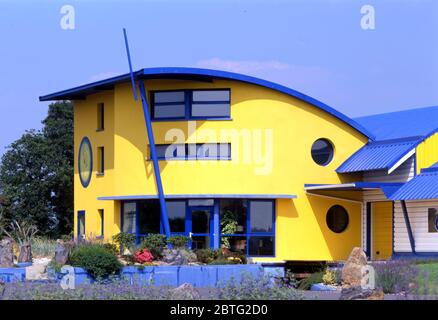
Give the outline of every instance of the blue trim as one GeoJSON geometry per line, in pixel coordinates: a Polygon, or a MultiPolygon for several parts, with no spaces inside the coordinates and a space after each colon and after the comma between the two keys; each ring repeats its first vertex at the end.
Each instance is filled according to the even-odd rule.
{"type": "Polygon", "coordinates": [[[88,137],[87,136],[83,137],[83,138],[79,147],[78,154],[78,165],[80,181],[83,187],[87,188],[90,183],[92,175],[93,167],[93,153],[91,143],[88,137]],[[80,157],[82,148],[86,145],[87,145],[90,151],[90,168],[88,180],[84,181],[81,174],[81,164],[80,157]]]}
{"type": "Polygon", "coordinates": [[[408,259],[406,258],[415,259],[421,258],[425,259],[429,258],[434,259],[438,259],[438,252],[393,252],[392,258],[396,260],[399,259],[408,259]]]}
{"type": "Polygon", "coordinates": [[[214,221],[213,230],[213,249],[220,249],[220,204],[218,199],[215,199],[214,202],[213,221],[214,221]]]}
{"type": "MultiPolygon", "coordinates": [[[[240,198],[245,199],[294,199],[298,197],[296,195],[288,194],[172,194],[168,194],[164,197],[167,199],[203,199],[207,198],[228,199],[236,199],[240,198]]],[[[107,196],[97,197],[97,200],[127,200],[158,199],[158,195],[127,195],[125,196],[107,196]]]]}
{"type": "Polygon", "coordinates": [[[77,212],[77,239],[80,240],[81,240],[80,227],[80,219],[83,215],[84,219],[84,228],[83,232],[85,237],[86,223],[85,217],[86,211],[84,210],[80,210],[78,211],[77,212]]]}
{"type": "Polygon", "coordinates": [[[408,214],[406,203],[404,200],[402,200],[400,201],[404,218],[407,229],[408,234],[411,248],[412,252],[414,253],[416,252],[415,247],[415,241],[412,230],[408,214]]]}
{"type": "Polygon", "coordinates": [[[392,252],[394,252],[395,248],[394,238],[395,232],[395,220],[394,222],[395,216],[395,203],[396,202],[392,201],[392,252]]]}
{"type": "Polygon", "coordinates": [[[154,174],[156,182],[160,204],[163,225],[165,234],[168,239],[170,236],[170,227],[167,212],[164,193],[161,178],[160,170],[157,157],[153,132],[146,95],[145,89],[143,81],[139,81],[140,94],[141,96],[143,110],[149,141],[151,153],[151,156],[153,163],[154,174]]]}
{"type": "Polygon", "coordinates": [[[372,202],[366,202],[366,254],[369,259],[371,259],[371,249],[372,245],[371,232],[372,225],[371,224],[372,206],[372,202]]]}
{"type": "MultiPolygon", "coordinates": [[[[168,67],[154,68],[142,69],[134,73],[134,77],[140,77],[146,79],[180,79],[187,80],[210,81],[216,78],[243,82],[256,85],[278,91],[308,103],[342,121],[362,134],[372,140],[374,140],[374,135],[361,125],[352,119],[323,103],[311,97],[290,88],[268,81],[253,77],[235,73],[223,71],[195,68],[168,67]]],[[[89,94],[98,92],[103,88],[107,88],[119,83],[125,82],[131,79],[130,74],[123,75],[65,90],[40,97],[40,101],[84,99],[89,94]]]]}
{"type": "Polygon", "coordinates": [[[127,29],[123,28],[124,37],[126,50],[128,60],[130,75],[131,83],[133,91],[134,99],[136,101],[138,100],[136,88],[135,84],[135,80],[132,67],[131,59],[128,41],[126,30],[127,29]]]}
{"type": "MultiPolygon", "coordinates": [[[[189,229],[188,230],[186,229],[187,234],[188,234],[192,233],[192,237],[201,237],[208,236],[209,238],[209,247],[212,248],[214,247],[214,206],[189,206],[186,200],[186,219],[190,221],[189,226],[188,224],[189,229]],[[194,211],[208,211],[210,212],[209,219],[209,232],[207,233],[193,233],[193,226],[192,221],[193,223],[193,217],[192,212],[194,211]]],[[[192,244],[191,237],[190,238],[190,248],[192,248],[192,244]]]]}

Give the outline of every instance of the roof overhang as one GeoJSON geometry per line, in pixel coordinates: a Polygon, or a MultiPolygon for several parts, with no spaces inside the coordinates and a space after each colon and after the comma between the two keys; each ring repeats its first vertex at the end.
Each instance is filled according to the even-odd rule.
{"type": "Polygon", "coordinates": [[[353,183],[337,184],[305,184],[304,188],[306,192],[319,191],[360,191],[373,190],[380,189],[385,195],[388,198],[401,187],[405,184],[403,183],[395,183],[373,182],[351,182],[353,183]]]}
{"type": "MultiPolygon", "coordinates": [[[[235,198],[242,199],[294,199],[298,197],[296,195],[288,194],[166,194],[165,198],[170,200],[175,199],[237,199],[235,198]]],[[[97,200],[120,200],[122,201],[137,200],[158,199],[158,195],[134,195],[112,196],[106,196],[98,197],[97,200]]]]}
{"type": "Polygon", "coordinates": [[[423,200],[438,199],[438,163],[437,163],[429,168],[422,169],[420,174],[415,177],[408,182],[393,194],[390,198],[392,200],[423,200]]]}
{"type": "MultiPolygon", "coordinates": [[[[183,80],[206,81],[210,82],[216,79],[223,79],[243,82],[260,86],[278,91],[308,103],[332,115],[356,130],[371,140],[374,140],[374,135],[365,128],[350,118],[320,101],[302,93],[282,85],[265,80],[241,74],[223,71],[197,68],[169,67],[151,68],[144,69],[134,72],[134,79],[172,79],[183,80]]],[[[124,74],[119,76],[91,83],[70,89],[65,90],[39,97],[40,101],[63,100],[76,100],[85,99],[87,95],[113,89],[116,84],[130,81],[130,74],[124,74]]]]}

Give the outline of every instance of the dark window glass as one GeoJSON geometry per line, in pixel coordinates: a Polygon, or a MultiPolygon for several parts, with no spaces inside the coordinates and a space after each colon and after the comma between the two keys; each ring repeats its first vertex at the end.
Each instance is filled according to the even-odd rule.
{"type": "Polygon", "coordinates": [[[208,236],[194,236],[191,238],[192,248],[194,250],[201,249],[205,249],[210,248],[210,237],[208,236]]]}
{"type": "Polygon", "coordinates": [[[246,245],[247,240],[246,236],[222,236],[221,239],[221,246],[230,250],[233,252],[238,252],[244,254],[246,254],[246,245]]]}
{"type": "Polygon", "coordinates": [[[193,160],[194,159],[209,159],[214,160],[227,159],[231,159],[231,144],[227,143],[206,143],[204,144],[162,144],[156,145],[157,157],[158,159],[163,160],[189,159],[193,160]]]}
{"type": "Polygon", "coordinates": [[[220,201],[220,218],[221,234],[246,234],[246,222],[247,218],[246,207],[246,201],[241,199],[225,199],[220,201]]]}
{"type": "Polygon", "coordinates": [[[154,118],[158,119],[173,118],[183,118],[185,115],[185,105],[183,104],[161,105],[157,105],[157,103],[154,108],[154,118]]]}
{"type": "Polygon", "coordinates": [[[340,233],[344,231],[348,227],[349,221],[349,216],[347,210],[343,207],[339,205],[333,205],[328,211],[326,217],[326,222],[329,229],[336,233],[340,233]]]}
{"type": "Polygon", "coordinates": [[[192,213],[192,233],[209,233],[210,231],[210,215],[211,211],[209,210],[193,210],[192,213]]]}
{"type": "Polygon", "coordinates": [[[274,241],[272,236],[250,236],[249,239],[249,255],[252,256],[273,256],[274,254],[274,241]]]}
{"type": "Polygon", "coordinates": [[[104,235],[104,209],[98,209],[98,215],[100,223],[101,229],[100,235],[98,236],[103,237],[104,235]]]}
{"type": "Polygon", "coordinates": [[[186,206],[185,201],[167,201],[166,204],[167,211],[169,219],[169,221],[171,232],[178,233],[184,233],[185,231],[185,218],[186,206]]]}
{"type": "Polygon", "coordinates": [[[333,145],[326,139],[317,139],[313,144],[311,150],[311,154],[313,159],[318,165],[322,165],[322,166],[326,165],[331,162],[334,152],[333,145]]]}
{"type": "Polygon", "coordinates": [[[185,100],[185,95],[184,91],[169,91],[167,92],[155,92],[154,95],[154,102],[157,103],[183,103],[185,100]]]}
{"type": "Polygon", "coordinates": [[[250,201],[249,209],[250,215],[250,232],[272,232],[273,222],[273,205],[272,201],[250,201]]]}
{"type": "Polygon", "coordinates": [[[104,147],[98,147],[98,174],[104,174],[104,166],[105,160],[104,147]]]}
{"type": "Polygon", "coordinates": [[[192,96],[191,117],[230,117],[230,90],[201,90],[192,92],[192,96]]]}
{"type": "Polygon", "coordinates": [[[137,202],[138,208],[138,222],[139,234],[160,233],[160,206],[158,200],[143,200],[137,202]]]}
{"type": "Polygon", "coordinates": [[[123,204],[123,232],[128,233],[136,233],[136,203],[134,202],[128,202],[123,204]]]}
{"type": "Polygon", "coordinates": [[[428,232],[433,233],[437,233],[438,231],[438,210],[435,208],[429,208],[428,211],[428,232]]]}
{"type": "Polygon", "coordinates": [[[99,103],[97,107],[97,130],[100,131],[104,130],[104,103],[99,103]]]}
{"type": "Polygon", "coordinates": [[[184,159],[186,153],[184,144],[162,144],[160,145],[156,145],[157,158],[159,159],[168,160],[176,159],[181,158],[179,159],[184,159]]]}

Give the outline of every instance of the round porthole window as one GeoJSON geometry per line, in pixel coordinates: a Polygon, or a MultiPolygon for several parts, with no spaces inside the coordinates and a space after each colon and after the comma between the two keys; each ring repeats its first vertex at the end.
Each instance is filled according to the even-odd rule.
{"type": "Polygon", "coordinates": [[[321,139],[316,140],[313,144],[311,150],[311,154],[314,161],[316,163],[319,165],[324,166],[329,164],[333,158],[334,153],[334,149],[332,144],[326,139],[321,138],[321,139]]]}
{"type": "Polygon", "coordinates": [[[340,233],[344,231],[345,231],[348,226],[349,222],[349,216],[347,210],[343,207],[339,205],[333,205],[328,211],[326,217],[326,223],[330,230],[336,233],[340,233]]]}

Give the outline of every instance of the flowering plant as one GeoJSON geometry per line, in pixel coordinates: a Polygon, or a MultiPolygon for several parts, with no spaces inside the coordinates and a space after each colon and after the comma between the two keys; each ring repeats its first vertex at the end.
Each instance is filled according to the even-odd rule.
{"type": "Polygon", "coordinates": [[[152,262],[154,258],[150,251],[146,248],[135,252],[134,257],[135,257],[135,261],[142,264],[149,262],[152,262]]]}

